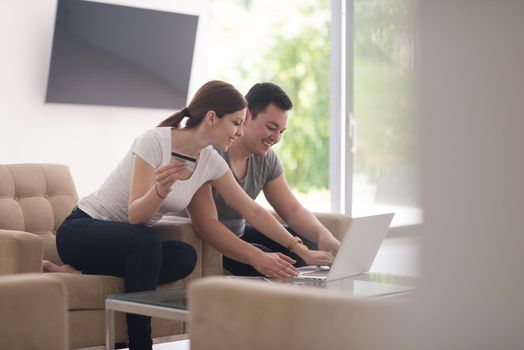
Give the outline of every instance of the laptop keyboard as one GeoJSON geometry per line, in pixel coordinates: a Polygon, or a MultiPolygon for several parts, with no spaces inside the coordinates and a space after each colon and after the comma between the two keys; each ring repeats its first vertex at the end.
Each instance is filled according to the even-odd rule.
{"type": "Polygon", "coordinates": [[[318,277],[325,277],[327,275],[327,271],[325,270],[317,270],[315,271],[302,273],[301,275],[305,276],[318,277]]]}

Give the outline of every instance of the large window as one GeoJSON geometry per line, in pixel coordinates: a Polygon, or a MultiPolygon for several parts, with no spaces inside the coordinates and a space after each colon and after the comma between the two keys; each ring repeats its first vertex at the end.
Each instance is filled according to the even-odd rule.
{"type": "Polygon", "coordinates": [[[209,77],[231,82],[245,93],[256,82],[271,81],[282,86],[289,94],[295,105],[290,115],[288,129],[277,151],[284,165],[288,182],[308,209],[318,211],[344,210],[349,214],[357,216],[389,211],[397,213],[393,224],[400,225],[418,222],[420,218],[413,99],[413,79],[415,50],[414,9],[412,0],[210,0],[209,30],[209,77]],[[344,144],[345,119],[351,113],[356,125],[356,140],[352,153],[344,144]],[[348,91],[333,90],[337,85],[331,82],[339,78],[348,91]],[[337,131],[342,135],[340,142],[332,142],[337,131]],[[338,61],[331,56],[340,55],[339,68],[331,66],[338,61]],[[332,46],[338,36],[340,46],[332,46]],[[342,67],[347,62],[350,67],[346,72],[342,67]],[[342,107],[333,109],[333,101],[342,107]],[[339,27],[333,23],[345,23],[339,27]],[[330,119],[332,127],[330,143],[330,119]],[[342,10],[332,10],[332,6],[342,10]]]}

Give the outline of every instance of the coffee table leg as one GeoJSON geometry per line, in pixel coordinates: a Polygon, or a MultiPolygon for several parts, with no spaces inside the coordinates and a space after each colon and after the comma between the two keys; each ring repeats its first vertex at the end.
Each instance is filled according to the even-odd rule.
{"type": "Polygon", "coordinates": [[[115,311],[110,309],[109,310],[106,306],[105,313],[105,317],[106,339],[106,350],[114,350],[115,341],[114,326],[114,315],[115,311]]]}

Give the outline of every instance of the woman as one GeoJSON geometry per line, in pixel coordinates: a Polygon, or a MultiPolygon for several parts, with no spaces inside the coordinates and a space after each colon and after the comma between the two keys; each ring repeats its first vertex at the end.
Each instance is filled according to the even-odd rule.
{"type": "MultiPolygon", "coordinates": [[[[124,277],[125,292],[154,290],[157,284],[175,281],[188,275],[196,265],[195,250],[189,244],[173,241],[160,241],[158,235],[150,226],[159,220],[165,213],[185,209],[194,194],[204,183],[211,182],[226,200],[262,232],[276,231],[283,242],[292,242],[293,238],[273,217],[248,197],[236,183],[225,161],[211,148],[213,144],[225,151],[241,133],[246,113],[246,100],[232,85],[219,81],[210,81],[199,89],[188,106],[160,123],[159,127],[146,131],[135,140],[127,154],[105,181],[99,190],[79,201],[78,205],[57,231],[57,247],[59,255],[66,265],[58,267],[46,262],[45,269],[49,271],[79,271],[89,274],[105,274],[124,277]],[[196,166],[192,172],[182,161],[172,159],[172,151],[196,159],[196,166]],[[185,126],[179,126],[184,119],[185,126]]],[[[152,349],[150,317],[127,314],[129,349],[152,349]]],[[[333,257],[323,252],[310,251],[303,259],[312,264],[330,264],[333,257]]],[[[282,264],[291,276],[297,273],[290,261],[282,259],[282,264]]]]}

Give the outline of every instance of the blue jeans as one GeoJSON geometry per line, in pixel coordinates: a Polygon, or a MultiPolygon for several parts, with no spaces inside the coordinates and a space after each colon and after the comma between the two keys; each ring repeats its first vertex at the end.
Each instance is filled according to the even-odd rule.
{"type": "MultiPolygon", "coordinates": [[[[110,275],[124,278],[125,292],[132,292],[154,290],[157,284],[176,281],[189,275],[195,267],[196,261],[196,252],[191,245],[176,241],[161,241],[157,232],[151,228],[144,225],[134,225],[127,223],[106,221],[94,219],[77,207],[71,214],[66,218],[58,230],[56,236],[57,250],[63,262],[71,265],[85,274],[110,275]]],[[[127,314],[129,349],[152,349],[151,328],[151,317],[127,314]]]]}
{"type": "MultiPolygon", "coordinates": [[[[266,236],[251,226],[246,224],[244,233],[241,239],[260,249],[265,252],[279,252],[290,257],[297,262],[293,265],[296,267],[304,266],[307,264],[299,256],[291,252],[286,248],[266,236]]],[[[225,256],[223,258],[223,267],[234,275],[243,276],[260,276],[263,274],[260,273],[250,265],[239,262],[225,256]]],[[[312,249],[317,249],[317,245],[310,241],[303,239],[305,245],[312,249]]],[[[297,235],[288,225],[284,225],[284,228],[293,235],[297,235]]]]}

